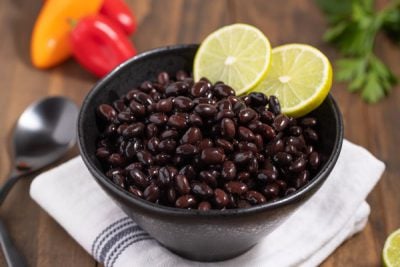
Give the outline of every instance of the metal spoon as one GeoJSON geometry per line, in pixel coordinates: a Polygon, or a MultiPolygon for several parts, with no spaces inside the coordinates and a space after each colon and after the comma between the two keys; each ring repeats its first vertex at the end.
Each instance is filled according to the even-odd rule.
{"type": "MultiPolygon", "coordinates": [[[[13,158],[11,171],[7,180],[0,189],[0,205],[2,204],[8,193],[13,186],[19,179],[48,165],[61,158],[69,149],[75,145],[76,139],[76,122],[78,114],[78,108],[73,102],[66,98],[62,97],[48,97],[32,104],[21,115],[16,124],[12,140],[12,148],[11,153],[13,158]]],[[[7,262],[9,266],[16,267],[27,266],[13,244],[2,221],[0,219],[0,243],[7,262]]]]}

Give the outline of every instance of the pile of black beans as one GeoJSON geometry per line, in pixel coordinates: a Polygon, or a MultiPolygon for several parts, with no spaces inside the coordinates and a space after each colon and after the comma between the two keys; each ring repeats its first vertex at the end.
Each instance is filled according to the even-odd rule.
{"type": "Polygon", "coordinates": [[[185,71],[178,71],[173,78],[166,72],[159,73],[156,81],[145,81],[137,88],[131,90],[112,103],[98,106],[97,111],[98,123],[101,133],[97,145],[96,157],[102,162],[105,174],[116,184],[136,196],[158,204],[174,207],[198,210],[244,208],[276,200],[293,193],[308,182],[318,170],[321,164],[321,156],[316,149],[319,137],[317,130],[317,119],[310,117],[296,119],[282,114],[278,99],[274,96],[267,96],[262,93],[254,92],[244,96],[235,96],[235,91],[229,86],[221,82],[213,84],[204,77],[196,83],[185,71]]]}

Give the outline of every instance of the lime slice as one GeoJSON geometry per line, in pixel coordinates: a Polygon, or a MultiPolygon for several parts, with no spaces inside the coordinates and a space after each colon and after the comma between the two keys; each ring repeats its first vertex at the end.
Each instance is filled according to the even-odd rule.
{"type": "Polygon", "coordinates": [[[272,62],[268,76],[255,87],[252,91],[257,91],[265,93],[267,95],[273,95],[277,96],[281,104],[282,112],[290,116],[299,117],[308,113],[320,105],[326,97],[331,87],[332,81],[332,70],[330,62],[325,55],[315,48],[308,45],[298,44],[289,44],[277,47],[272,50],[272,62]]]}
{"type": "Polygon", "coordinates": [[[258,29],[250,25],[242,24],[234,24],[221,28],[207,36],[200,46],[195,56],[193,69],[194,77],[196,81],[203,77],[207,78],[213,83],[218,81],[222,81],[234,88],[237,94],[241,94],[247,91],[265,78],[270,64],[271,54],[271,47],[269,41],[263,33],[258,29]]]}
{"type": "Polygon", "coordinates": [[[400,267],[400,229],[398,229],[389,236],[385,242],[384,248],[383,251],[383,260],[384,266],[389,267],[400,267]]]}

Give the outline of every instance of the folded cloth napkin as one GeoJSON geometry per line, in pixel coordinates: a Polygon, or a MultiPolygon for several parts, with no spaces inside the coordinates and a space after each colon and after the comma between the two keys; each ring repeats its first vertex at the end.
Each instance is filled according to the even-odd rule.
{"type": "Polygon", "coordinates": [[[337,163],[330,176],[318,192],[296,211],[288,220],[249,251],[242,255],[230,260],[214,263],[203,263],[186,260],[174,254],[162,246],[141,229],[106,195],[90,175],[80,157],[74,159],[37,177],[32,183],[30,193],[33,199],[57,221],[79,244],[99,262],[103,263],[106,267],[111,266],[125,267],[130,266],[237,266],[317,266],[345,240],[363,229],[367,221],[370,209],[365,200],[368,194],[376,184],[384,170],[384,164],[371,155],[368,151],[345,140],[337,163]]]}

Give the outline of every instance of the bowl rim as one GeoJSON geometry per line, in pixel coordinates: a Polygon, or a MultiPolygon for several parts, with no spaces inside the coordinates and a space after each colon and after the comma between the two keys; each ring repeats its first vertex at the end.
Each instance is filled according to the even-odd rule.
{"type": "Polygon", "coordinates": [[[333,151],[321,169],[313,179],[303,187],[291,194],[275,201],[265,203],[247,208],[241,208],[233,209],[200,211],[196,209],[183,209],[165,206],[153,203],[135,196],[114,184],[102,171],[98,169],[90,159],[86,146],[89,145],[84,142],[84,135],[83,126],[85,119],[84,115],[90,107],[90,102],[94,95],[117,74],[122,71],[129,68],[131,64],[147,57],[173,50],[191,49],[198,48],[199,44],[178,44],[156,48],[142,53],[122,63],[106,76],[95,84],[85,97],[80,110],[77,123],[78,125],[78,144],[81,156],[86,166],[95,180],[101,185],[112,191],[127,202],[149,211],[171,216],[200,217],[206,218],[237,215],[253,214],[275,209],[292,204],[308,196],[307,192],[316,190],[327,178],[334,167],[341,151],[344,129],[342,116],[338,106],[330,92],[326,98],[332,103],[334,119],[338,122],[336,129],[336,134],[337,138],[334,140],[333,151]]]}

